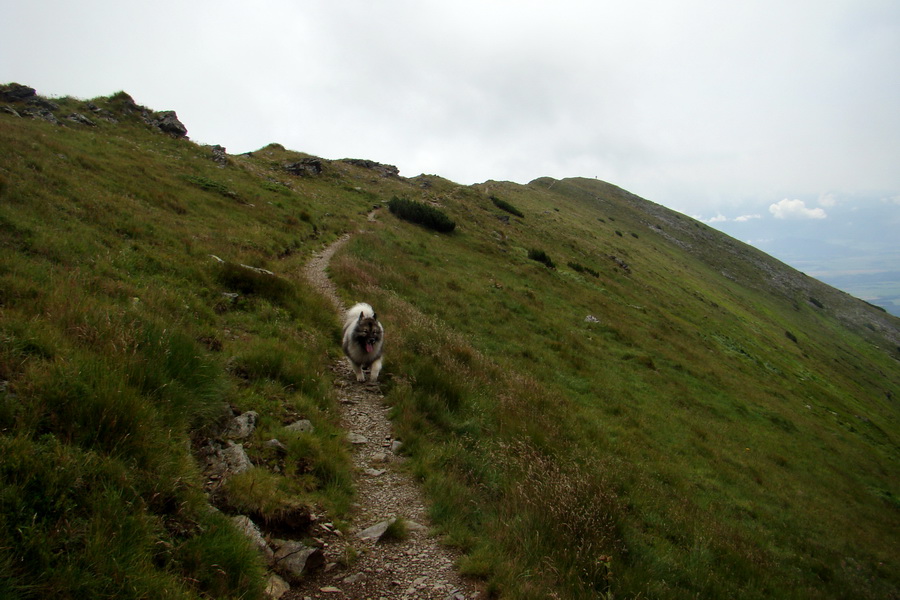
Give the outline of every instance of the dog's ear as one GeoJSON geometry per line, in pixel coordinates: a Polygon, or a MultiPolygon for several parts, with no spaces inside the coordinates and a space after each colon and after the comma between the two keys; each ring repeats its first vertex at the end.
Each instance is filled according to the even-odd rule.
{"type": "Polygon", "coordinates": [[[364,315],[364,311],[360,311],[359,317],[358,319],[358,323],[360,323],[363,321],[364,315]]]}
{"type": "Polygon", "coordinates": [[[373,314],[371,318],[376,321],[377,321],[377,313],[373,312],[373,314]]]}

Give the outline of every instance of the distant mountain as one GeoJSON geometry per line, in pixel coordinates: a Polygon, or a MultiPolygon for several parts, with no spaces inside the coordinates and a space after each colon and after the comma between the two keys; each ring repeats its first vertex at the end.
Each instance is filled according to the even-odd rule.
{"type": "Polygon", "coordinates": [[[896,201],[874,197],[870,198],[855,198],[845,204],[828,207],[827,218],[810,220],[789,220],[770,218],[719,221],[714,224],[719,229],[739,239],[746,241],[807,274],[890,311],[895,310],[893,302],[900,293],[900,279],[896,275],[896,266],[900,260],[900,250],[894,234],[900,215],[896,201]]]}
{"type": "MultiPolygon", "coordinates": [[[[192,142],[175,112],[143,108],[125,92],[90,100],[42,97],[26,85],[0,85],[0,597],[263,597],[265,577],[279,562],[259,552],[235,524],[253,522],[265,537],[317,546],[331,564],[329,586],[366,546],[352,534],[369,524],[354,506],[351,463],[337,408],[354,384],[331,368],[341,357],[338,316],[300,274],[312,255],[346,234],[351,238],[331,259],[328,272],[344,302],[368,301],[385,327],[385,363],[380,385],[408,468],[429,494],[434,531],[460,552],[459,568],[491,596],[504,598],[719,597],[889,598],[900,595],[897,541],[900,530],[900,319],[697,221],[600,180],[538,178],[526,185],[494,181],[466,187],[431,174],[402,178],[394,167],[365,159],[330,160],[271,145],[240,155],[192,142]],[[441,217],[412,223],[384,208],[397,197],[441,217]],[[253,433],[233,434],[236,414],[256,423],[253,433]],[[238,466],[227,477],[211,465],[230,461],[238,466]],[[349,544],[341,556],[329,555],[338,536],[349,544]],[[429,229],[431,222],[454,222],[450,233],[429,229]]],[[[415,569],[416,556],[386,568],[415,569]]]]}

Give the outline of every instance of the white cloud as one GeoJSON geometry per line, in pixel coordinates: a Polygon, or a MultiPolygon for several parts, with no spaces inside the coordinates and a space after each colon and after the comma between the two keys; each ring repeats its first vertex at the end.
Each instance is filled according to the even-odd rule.
{"type": "Polygon", "coordinates": [[[716,216],[706,219],[695,215],[693,218],[709,224],[733,222],[740,223],[762,218],[761,214],[745,214],[734,218],[730,218],[718,212],[716,216]]]}
{"type": "Polygon", "coordinates": [[[810,208],[806,207],[805,202],[798,199],[791,200],[783,198],[780,202],[770,205],[769,210],[772,215],[778,219],[826,219],[827,213],[821,208],[810,208]]]}
{"type": "Polygon", "coordinates": [[[834,194],[829,192],[830,193],[826,193],[820,194],[819,199],[819,205],[825,207],[833,207],[837,204],[837,200],[834,194]]]}

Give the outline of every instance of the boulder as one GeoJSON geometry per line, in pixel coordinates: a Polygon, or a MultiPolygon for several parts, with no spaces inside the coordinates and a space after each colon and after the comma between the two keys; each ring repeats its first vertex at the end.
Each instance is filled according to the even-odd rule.
{"type": "Polygon", "coordinates": [[[248,517],[244,515],[240,515],[230,518],[238,530],[242,533],[250,540],[254,547],[270,561],[274,559],[274,553],[265,540],[259,527],[248,517]]]}
{"type": "Polygon", "coordinates": [[[379,163],[375,161],[362,159],[342,159],[342,162],[374,171],[383,177],[399,177],[399,169],[393,165],[379,163]]]}
{"type": "Polygon", "coordinates": [[[224,433],[225,437],[233,439],[241,440],[249,438],[255,430],[259,414],[254,411],[248,411],[233,418],[227,427],[224,433]]]}
{"type": "Polygon", "coordinates": [[[60,109],[59,105],[52,101],[39,96],[35,96],[30,98],[26,102],[29,106],[33,106],[44,110],[51,111],[55,111],[60,109]]]}
{"type": "Polygon", "coordinates": [[[154,114],[151,123],[161,131],[179,138],[187,137],[187,129],[178,119],[175,111],[163,111],[154,114]]]}
{"type": "Polygon", "coordinates": [[[32,88],[16,83],[11,83],[6,85],[0,86],[0,99],[9,102],[23,102],[36,97],[36,90],[32,88]]]}
{"type": "Polygon", "coordinates": [[[92,127],[96,126],[96,124],[88,118],[80,113],[73,113],[67,117],[67,119],[74,122],[92,127]]]}
{"type": "Polygon", "coordinates": [[[217,163],[220,167],[224,168],[228,163],[226,148],[218,144],[211,147],[212,160],[217,163]]]}
{"type": "Polygon", "coordinates": [[[229,440],[217,455],[219,459],[218,469],[213,469],[220,472],[223,477],[227,477],[233,475],[245,472],[254,467],[245,451],[242,444],[236,444],[229,440]]]}
{"type": "Polygon", "coordinates": [[[21,114],[24,116],[29,116],[35,119],[41,119],[55,125],[61,125],[60,121],[56,117],[51,110],[45,108],[37,107],[33,108],[29,107],[22,110],[21,114]]]}
{"type": "Polygon", "coordinates": [[[313,176],[321,174],[323,170],[322,160],[316,158],[304,158],[298,161],[284,164],[283,169],[290,174],[298,176],[313,176]]]}
{"type": "Polygon", "coordinates": [[[273,565],[276,571],[288,581],[297,583],[303,580],[304,575],[323,566],[325,561],[321,549],[307,546],[298,541],[288,540],[273,540],[274,550],[273,565]]]}

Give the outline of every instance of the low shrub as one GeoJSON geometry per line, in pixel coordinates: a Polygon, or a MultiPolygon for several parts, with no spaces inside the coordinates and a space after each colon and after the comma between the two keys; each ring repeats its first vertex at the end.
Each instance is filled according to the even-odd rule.
{"type": "Polygon", "coordinates": [[[441,233],[451,233],[455,228],[456,224],[442,211],[426,204],[394,196],[388,204],[390,212],[399,218],[425,227],[441,233]]]}
{"type": "Polygon", "coordinates": [[[595,270],[584,266],[576,262],[569,262],[568,266],[578,273],[584,273],[589,274],[595,278],[599,278],[599,273],[595,270]]]}
{"type": "Polygon", "coordinates": [[[528,258],[535,261],[542,263],[546,266],[551,269],[555,269],[555,265],[552,260],[547,254],[544,250],[538,249],[530,249],[528,252],[528,258]]]}
{"type": "Polygon", "coordinates": [[[490,198],[496,207],[509,213],[519,217],[523,219],[525,215],[519,210],[508,202],[496,197],[497,196],[491,196],[490,198]]]}

